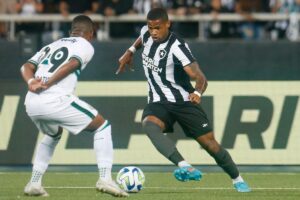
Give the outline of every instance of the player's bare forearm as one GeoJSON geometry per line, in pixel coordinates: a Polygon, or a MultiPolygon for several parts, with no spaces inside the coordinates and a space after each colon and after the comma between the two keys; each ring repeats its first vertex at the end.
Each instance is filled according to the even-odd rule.
{"type": "Polygon", "coordinates": [[[134,46],[137,50],[141,48],[142,46],[142,39],[139,37],[138,37],[135,42],[134,42],[132,46],[134,46]]]}
{"type": "Polygon", "coordinates": [[[42,80],[40,79],[36,79],[34,76],[36,69],[34,64],[27,62],[21,68],[21,73],[24,80],[27,84],[28,88],[28,90],[32,92],[37,93],[41,91],[43,87],[42,86],[42,80]]]}
{"type": "Polygon", "coordinates": [[[184,68],[186,72],[189,76],[190,78],[196,82],[195,89],[197,91],[201,94],[203,94],[204,93],[206,89],[208,84],[207,85],[207,80],[204,74],[201,70],[197,62],[194,62],[184,68]]]}
{"type": "Polygon", "coordinates": [[[21,74],[25,82],[28,83],[29,80],[33,78],[34,78],[34,74],[36,70],[34,65],[31,63],[28,62],[26,63],[22,66],[20,70],[21,70],[21,74]]]}
{"type": "Polygon", "coordinates": [[[71,73],[78,69],[80,66],[79,60],[71,58],[66,64],[65,64],[61,67],[50,77],[46,83],[44,83],[44,89],[46,89],[50,87],[63,79],[71,73]]]}
{"type": "Polygon", "coordinates": [[[139,37],[133,44],[130,48],[126,50],[124,54],[119,58],[119,67],[116,73],[117,74],[121,73],[119,72],[124,72],[127,66],[133,71],[133,65],[132,67],[133,62],[133,58],[135,51],[141,48],[142,46],[142,39],[139,37]]]}

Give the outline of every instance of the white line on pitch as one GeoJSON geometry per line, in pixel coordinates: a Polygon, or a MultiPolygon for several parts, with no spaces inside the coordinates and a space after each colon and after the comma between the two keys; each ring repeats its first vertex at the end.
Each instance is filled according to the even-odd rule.
{"type": "MultiPolygon", "coordinates": [[[[178,190],[234,190],[233,188],[225,187],[188,187],[143,187],[146,189],[161,189],[178,190]]],[[[53,189],[93,189],[96,187],[82,186],[48,186],[44,188],[53,189]]],[[[260,188],[256,187],[258,188],[252,188],[250,189],[257,190],[300,190],[300,188],[264,188],[265,187],[260,188]]]]}
{"type": "MultiPolygon", "coordinates": [[[[253,175],[257,176],[262,175],[271,175],[276,176],[280,176],[284,175],[282,176],[300,175],[300,173],[296,173],[286,172],[288,173],[280,172],[269,173],[261,172],[244,172],[240,174],[246,175],[244,174],[249,175],[253,175]]],[[[203,174],[210,175],[219,175],[224,173],[205,173],[203,174]]]]}

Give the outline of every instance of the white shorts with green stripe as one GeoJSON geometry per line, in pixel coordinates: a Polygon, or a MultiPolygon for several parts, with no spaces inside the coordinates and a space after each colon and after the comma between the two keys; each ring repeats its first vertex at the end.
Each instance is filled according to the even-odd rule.
{"type": "Polygon", "coordinates": [[[94,108],[85,102],[76,97],[71,95],[72,96],[68,96],[60,97],[58,101],[48,102],[44,102],[40,101],[40,102],[34,101],[36,102],[29,104],[31,105],[26,104],[26,110],[28,114],[39,130],[45,134],[50,135],[56,135],[58,132],[58,127],[61,127],[76,135],[85,129],[91,122],[95,118],[98,113],[98,111],[94,108]],[[38,109],[45,107],[51,108],[48,113],[42,112],[38,109]]]}

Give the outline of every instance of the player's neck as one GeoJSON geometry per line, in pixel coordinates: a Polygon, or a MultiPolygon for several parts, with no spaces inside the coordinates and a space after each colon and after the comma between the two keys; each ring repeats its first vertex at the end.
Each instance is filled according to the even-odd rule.
{"type": "Polygon", "coordinates": [[[170,30],[166,35],[166,36],[161,39],[163,40],[156,42],[159,43],[166,43],[164,42],[168,41],[169,38],[171,34],[170,30]]]}

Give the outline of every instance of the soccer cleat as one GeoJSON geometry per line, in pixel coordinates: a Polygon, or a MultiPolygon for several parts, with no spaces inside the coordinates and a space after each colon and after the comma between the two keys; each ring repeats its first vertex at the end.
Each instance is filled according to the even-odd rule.
{"type": "Polygon", "coordinates": [[[185,167],[182,167],[175,170],[174,171],[174,175],[177,180],[185,182],[191,180],[200,181],[200,180],[202,177],[202,172],[199,170],[193,167],[189,166],[185,167]]]}
{"type": "Polygon", "coordinates": [[[238,182],[234,184],[234,188],[239,192],[251,192],[251,190],[249,186],[248,186],[246,182],[238,182]]]}
{"type": "Polygon", "coordinates": [[[116,197],[126,197],[130,196],[123,190],[113,181],[106,181],[99,179],[96,184],[96,188],[98,191],[112,195],[116,197]]]}
{"type": "Polygon", "coordinates": [[[33,183],[29,182],[25,187],[24,192],[25,195],[30,196],[41,196],[45,197],[49,196],[49,195],[39,183],[33,183]]]}

